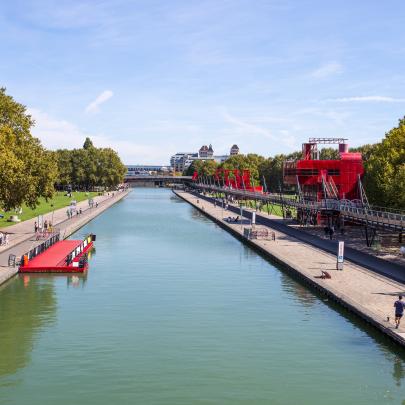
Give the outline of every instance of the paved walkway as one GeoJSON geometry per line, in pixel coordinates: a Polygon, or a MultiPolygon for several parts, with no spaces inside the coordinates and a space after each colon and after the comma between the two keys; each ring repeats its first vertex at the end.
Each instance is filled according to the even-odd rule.
{"type": "MultiPolygon", "coordinates": [[[[280,232],[327,252],[335,256],[338,248],[338,241],[320,238],[292,225],[294,220],[286,220],[279,217],[262,212],[256,212],[256,223],[265,225],[280,232]]],[[[390,262],[370,254],[360,251],[349,246],[345,245],[345,258],[363,267],[365,267],[375,272],[388,277],[401,283],[405,283],[405,266],[396,263],[390,262]]],[[[229,209],[233,214],[240,215],[240,207],[236,204],[229,204],[229,209]]],[[[250,219],[254,210],[250,209],[244,208],[244,217],[250,219]]],[[[213,201],[213,198],[208,196],[200,196],[199,198],[209,201],[213,201]]]]}
{"type": "MultiPolygon", "coordinates": [[[[399,293],[405,294],[405,284],[390,279],[350,262],[346,261],[343,272],[336,270],[336,255],[325,252],[291,236],[285,234],[276,229],[268,228],[276,234],[276,241],[264,240],[252,240],[248,242],[277,261],[287,266],[290,270],[299,275],[312,286],[318,288],[374,325],[399,343],[405,346],[405,322],[398,331],[394,327],[394,313],[393,304],[399,293]],[[332,279],[319,279],[322,270],[331,273],[332,279]]],[[[234,212],[225,210],[199,197],[186,192],[176,192],[176,194],[199,209],[238,237],[243,238],[243,227],[250,227],[249,220],[243,219],[244,223],[229,224],[224,218],[236,216],[234,212]]],[[[266,228],[261,224],[259,228],[266,228]]]]}
{"type": "MultiPolygon", "coordinates": [[[[8,246],[2,246],[0,249],[0,285],[19,272],[17,267],[8,267],[8,258],[10,254],[14,254],[18,257],[44,241],[42,240],[37,241],[34,232],[34,225],[36,217],[18,224],[4,228],[0,228],[0,230],[10,233],[10,241],[8,246]]],[[[82,209],[82,215],[76,215],[71,219],[67,219],[66,207],[56,210],[53,215],[54,227],[60,229],[61,234],[61,238],[66,238],[115,203],[128,194],[129,191],[121,191],[110,193],[100,196],[94,197],[94,203],[98,202],[98,207],[89,208],[87,199],[77,204],[78,209],[82,209]]],[[[48,221],[52,219],[52,212],[43,216],[48,221]]]]}

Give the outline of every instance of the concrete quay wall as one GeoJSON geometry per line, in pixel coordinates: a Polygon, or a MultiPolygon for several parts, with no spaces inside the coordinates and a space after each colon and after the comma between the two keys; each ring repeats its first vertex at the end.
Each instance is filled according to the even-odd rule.
{"type": "Polygon", "coordinates": [[[398,344],[405,348],[405,329],[403,324],[399,329],[395,329],[394,322],[393,303],[400,292],[405,293],[405,284],[376,273],[362,266],[346,261],[343,272],[336,270],[336,256],[322,250],[271,227],[266,227],[276,234],[276,241],[262,240],[250,240],[243,236],[243,227],[250,227],[247,219],[241,224],[228,223],[222,217],[234,216],[234,211],[222,209],[199,195],[180,191],[173,191],[177,196],[190,204],[227,231],[245,243],[280,265],[293,275],[301,279],[312,288],[322,293],[375,327],[398,344]],[[319,279],[322,270],[327,271],[332,275],[331,279],[319,279]]]}

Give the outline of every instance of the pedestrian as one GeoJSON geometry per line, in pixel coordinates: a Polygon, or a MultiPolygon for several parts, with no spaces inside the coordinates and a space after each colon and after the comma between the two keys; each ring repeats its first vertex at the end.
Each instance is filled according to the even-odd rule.
{"type": "Polygon", "coordinates": [[[82,214],[82,209],[81,207],[79,211],[80,215],[82,214]]]}
{"type": "Polygon", "coordinates": [[[47,231],[48,227],[48,222],[46,219],[44,222],[44,227],[45,233],[47,231]]]}
{"type": "Polygon", "coordinates": [[[98,208],[98,202],[96,202],[96,208],[98,208]]]}
{"type": "Polygon", "coordinates": [[[36,221],[35,220],[34,227],[34,232],[37,233],[38,231],[38,225],[36,221]]]}
{"type": "Polygon", "coordinates": [[[403,300],[402,302],[402,295],[399,295],[398,300],[394,303],[395,313],[395,317],[396,329],[398,329],[404,311],[405,303],[403,300]]]}

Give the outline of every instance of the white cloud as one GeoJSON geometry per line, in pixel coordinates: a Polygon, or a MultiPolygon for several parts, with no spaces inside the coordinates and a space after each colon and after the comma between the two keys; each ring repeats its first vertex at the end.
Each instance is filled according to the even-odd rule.
{"type": "Polygon", "coordinates": [[[345,103],[346,102],[386,102],[390,103],[401,102],[405,102],[405,98],[397,98],[385,96],[373,95],[375,96],[359,96],[347,97],[328,99],[328,101],[333,101],[345,103]]]}
{"type": "Polygon", "coordinates": [[[104,103],[108,100],[113,96],[113,92],[110,90],[105,90],[97,96],[97,98],[88,105],[85,110],[86,113],[95,113],[99,112],[99,106],[104,103]]]}
{"type": "Polygon", "coordinates": [[[167,162],[169,156],[166,144],[163,148],[157,148],[153,145],[147,144],[141,144],[130,141],[114,139],[103,134],[91,134],[83,131],[72,123],[67,121],[58,119],[40,110],[33,108],[29,108],[28,113],[35,119],[36,124],[32,131],[33,135],[39,138],[45,147],[52,150],[61,149],[69,149],[82,147],[86,137],[90,137],[96,147],[111,147],[118,152],[124,163],[137,163],[144,164],[152,162],[167,162]]]}
{"type": "Polygon", "coordinates": [[[330,62],[328,63],[323,65],[317,69],[311,72],[311,76],[318,79],[326,78],[327,77],[341,73],[343,71],[343,67],[340,63],[336,62],[330,62]]]}
{"type": "Polygon", "coordinates": [[[221,114],[224,119],[227,123],[232,124],[238,132],[242,132],[245,136],[250,135],[259,135],[264,136],[271,139],[276,139],[269,130],[254,124],[249,123],[234,116],[230,114],[224,109],[221,114]]]}

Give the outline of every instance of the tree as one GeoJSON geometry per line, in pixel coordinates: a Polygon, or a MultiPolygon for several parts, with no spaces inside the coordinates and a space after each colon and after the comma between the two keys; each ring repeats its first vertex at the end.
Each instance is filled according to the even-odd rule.
{"type": "Polygon", "coordinates": [[[329,147],[325,147],[320,150],[319,156],[320,160],[338,160],[340,157],[338,149],[329,147]]]}
{"type": "Polygon", "coordinates": [[[183,174],[186,176],[192,176],[196,171],[199,175],[201,173],[203,162],[202,160],[194,160],[189,167],[185,170],[183,174]]]}
{"type": "Polygon", "coordinates": [[[199,176],[213,176],[218,168],[218,164],[213,160],[194,160],[190,166],[184,171],[184,175],[191,176],[196,172],[197,172],[199,176]]]}
{"type": "Polygon", "coordinates": [[[83,149],[90,150],[88,149],[94,148],[94,147],[93,143],[89,137],[86,137],[85,141],[83,145],[83,149]]]}
{"type": "Polygon", "coordinates": [[[368,155],[365,164],[364,186],[369,200],[372,204],[404,209],[405,207],[405,117],[399,120],[399,125],[388,132],[382,142],[367,148],[368,155]]]}
{"type": "Polygon", "coordinates": [[[261,164],[265,161],[265,158],[257,154],[248,154],[246,155],[241,154],[235,155],[230,157],[224,162],[219,166],[225,170],[233,170],[237,169],[241,172],[244,170],[249,170],[252,178],[255,182],[259,181],[259,168],[261,164]]]}
{"type": "Polygon", "coordinates": [[[283,187],[283,166],[285,161],[294,161],[302,157],[302,152],[294,152],[288,155],[280,154],[269,158],[262,163],[259,167],[259,173],[261,181],[264,177],[267,187],[267,191],[275,192],[279,192],[281,187],[283,187]]]}
{"type": "Polygon", "coordinates": [[[97,171],[97,180],[98,184],[108,188],[111,188],[121,183],[125,174],[127,170],[125,165],[121,161],[118,155],[115,151],[110,148],[104,148],[98,150],[97,171]]]}
{"type": "Polygon", "coordinates": [[[70,150],[65,149],[61,149],[54,152],[56,161],[58,166],[58,176],[56,182],[58,186],[62,188],[66,188],[66,186],[71,185],[73,181],[72,178],[73,167],[72,164],[72,154],[70,150]]]}
{"type": "Polygon", "coordinates": [[[26,107],[14,100],[11,96],[7,95],[5,89],[1,87],[0,92],[0,160],[2,164],[0,172],[0,205],[6,211],[20,206],[24,203],[34,209],[40,197],[50,198],[54,190],[54,184],[57,174],[57,167],[54,155],[44,149],[39,140],[31,135],[30,131],[35,122],[26,112],[26,107]]]}
{"type": "Polygon", "coordinates": [[[362,154],[363,161],[367,162],[374,152],[375,152],[377,144],[366,144],[359,147],[351,148],[350,147],[350,152],[357,152],[362,154]]]}
{"type": "Polygon", "coordinates": [[[96,186],[100,186],[110,188],[114,187],[123,182],[124,176],[126,172],[126,168],[121,161],[117,153],[110,148],[95,148],[90,138],[86,138],[82,149],[64,150],[59,150],[55,152],[59,169],[58,184],[63,187],[71,184],[76,188],[86,189],[88,190],[92,189],[96,186]]]}

